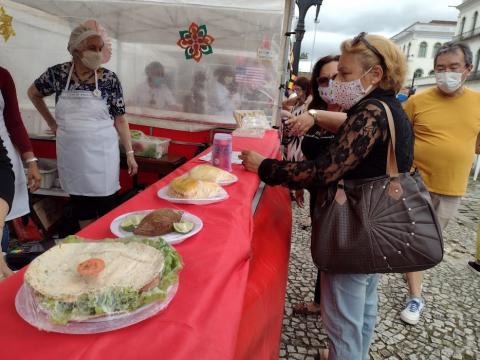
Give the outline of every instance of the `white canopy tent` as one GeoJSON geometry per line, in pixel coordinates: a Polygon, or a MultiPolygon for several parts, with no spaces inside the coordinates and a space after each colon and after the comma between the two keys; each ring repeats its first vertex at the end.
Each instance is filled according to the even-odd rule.
{"type": "MultiPolygon", "coordinates": [[[[209,105],[209,96],[215,91],[216,69],[225,68],[234,76],[234,83],[229,92],[236,109],[263,110],[269,115],[275,115],[280,99],[279,86],[284,80],[289,42],[283,35],[287,30],[293,8],[293,0],[272,0],[262,1],[248,0],[220,1],[195,0],[191,1],[93,0],[8,0],[3,3],[7,12],[14,17],[13,25],[17,35],[4,44],[0,64],[11,72],[16,83],[22,110],[32,109],[26,96],[26,89],[47,67],[70,60],[66,47],[71,29],[88,19],[95,19],[105,28],[112,41],[112,58],[105,66],[117,73],[122,83],[127,104],[127,112],[140,122],[152,119],[164,126],[187,130],[198,129],[194,124],[210,127],[214,124],[233,124],[232,108],[219,114],[209,105]],[[154,60],[160,62],[165,68],[165,85],[172,94],[176,104],[174,110],[141,104],[136,101],[136,90],[146,82],[145,67],[154,60]],[[188,30],[191,23],[206,26],[209,35],[214,38],[212,54],[204,54],[199,62],[185,59],[185,50],[176,45],[181,31],[188,30]],[[205,95],[205,107],[197,111],[189,110],[189,101],[199,92],[205,95]],[[181,120],[178,124],[169,125],[159,119],[181,120]],[[194,79],[200,72],[205,80],[200,83],[194,79]]],[[[53,99],[49,99],[50,105],[54,106],[53,99]]],[[[27,118],[35,115],[28,113],[27,118]]]]}

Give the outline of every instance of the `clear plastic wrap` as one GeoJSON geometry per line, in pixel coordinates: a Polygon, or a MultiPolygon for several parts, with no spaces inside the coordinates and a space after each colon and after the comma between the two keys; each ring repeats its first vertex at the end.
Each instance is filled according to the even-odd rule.
{"type": "Polygon", "coordinates": [[[161,311],[166,308],[176,294],[178,287],[178,283],[169,287],[165,300],[151,303],[144,306],[130,313],[124,313],[113,315],[102,316],[83,321],[71,321],[64,325],[55,324],[50,321],[47,313],[39,306],[33,289],[24,283],[19,290],[15,300],[15,304],[17,312],[26,322],[40,330],[69,334],[91,334],[112,331],[133,325],[154,316],[161,311]]]}
{"type": "Polygon", "coordinates": [[[264,111],[260,110],[235,110],[234,113],[234,117],[236,121],[239,128],[256,129],[267,129],[271,128],[267,118],[264,111]]]}
{"type": "Polygon", "coordinates": [[[202,205],[206,205],[215,203],[223,201],[229,198],[228,192],[222,188],[219,194],[215,196],[208,198],[197,199],[179,198],[173,197],[168,194],[169,186],[167,185],[159,190],[157,193],[158,197],[164,200],[166,200],[172,203],[183,204],[202,205]]]}
{"type": "MultiPolygon", "coordinates": [[[[2,65],[10,71],[15,79],[21,111],[27,111],[33,107],[26,95],[28,87],[49,67],[72,59],[66,48],[71,30],[77,25],[87,20],[95,19],[95,27],[101,26],[111,48],[111,59],[104,66],[118,75],[122,85],[127,112],[133,121],[150,120],[166,126],[190,128],[194,124],[198,125],[208,123],[209,128],[234,124],[233,109],[261,109],[270,118],[278,105],[280,91],[278,86],[283,70],[284,16],[285,0],[255,1],[251,0],[223,1],[163,1],[131,0],[127,1],[101,0],[78,1],[70,0],[15,0],[3,4],[14,19],[13,25],[17,35],[4,44],[5,50],[0,61],[2,65]],[[204,35],[213,37],[210,49],[204,52],[198,62],[188,56],[189,47],[178,44],[186,34],[192,33],[196,24],[204,35]]],[[[54,96],[45,98],[49,105],[54,106],[54,96]]]]}
{"type": "Polygon", "coordinates": [[[150,136],[145,135],[142,131],[136,130],[130,130],[131,136],[132,147],[136,156],[139,156],[151,158],[160,158],[168,153],[168,149],[171,139],[166,138],[162,138],[150,136]]]}
{"type": "Polygon", "coordinates": [[[73,334],[87,334],[111,331],[135,324],[155,315],[167,306],[173,298],[178,288],[179,272],[183,266],[181,258],[174,248],[162,239],[155,239],[132,236],[121,239],[105,239],[101,241],[92,241],[74,236],[69,236],[33,261],[26,272],[24,281],[16,296],[15,303],[18,314],[28,323],[41,330],[73,334]],[[137,267],[135,264],[146,264],[141,273],[136,273],[137,284],[129,277],[125,277],[131,267],[137,267]],[[147,287],[142,285],[148,281],[147,287]],[[147,261],[146,255],[151,262],[147,261]]]}

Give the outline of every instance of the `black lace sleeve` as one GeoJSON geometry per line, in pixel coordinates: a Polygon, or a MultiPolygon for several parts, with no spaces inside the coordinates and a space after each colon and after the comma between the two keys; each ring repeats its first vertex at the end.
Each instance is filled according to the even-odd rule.
{"type": "Polygon", "coordinates": [[[387,118],[384,109],[375,101],[370,100],[360,104],[355,112],[349,116],[338,132],[336,138],[330,146],[327,151],[312,161],[302,161],[298,162],[280,161],[272,159],[267,159],[262,162],[259,168],[259,177],[266,183],[270,185],[285,185],[293,189],[297,189],[327,185],[340,179],[346,172],[355,168],[370,152],[376,143],[381,143],[386,140],[388,132],[387,118]]]}

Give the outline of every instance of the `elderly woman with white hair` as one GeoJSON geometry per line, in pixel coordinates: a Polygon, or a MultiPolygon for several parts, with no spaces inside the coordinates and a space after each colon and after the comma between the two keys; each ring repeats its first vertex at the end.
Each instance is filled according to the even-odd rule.
{"type": "Polygon", "coordinates": [[[137,166],[131,144],[128,123],[124,116],[125,107],[121,83],[115,73],[102,67],[104,42],[100,32],[92,26],[79,25],[72,31],[67,49],[73,57],[71,61],[49,67],[30,87],[28,91],[29,98],[56,135],[56,147],[60,182],[64,190],[70,195],[73,205],[75,217],[82,227],[115,207],[115,196],[120,187],[119,180],[119,138],[126,151],[129,175],[137,173],[137,166]],[[50,113],[43,98],[55,94],[56,103],[54,116],[50,113]]]}

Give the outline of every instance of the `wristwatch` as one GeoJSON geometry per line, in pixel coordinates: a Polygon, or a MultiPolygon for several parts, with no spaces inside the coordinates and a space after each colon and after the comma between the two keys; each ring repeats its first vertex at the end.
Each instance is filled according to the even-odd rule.
{"type": "Polygon", "coordinates": [[[317,121],[317,117],[318,111],[314,109],[310,109],[309,111],[308,109],[308,114],[309,114],[313,117],[315,124],[317,121]]]}

